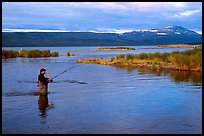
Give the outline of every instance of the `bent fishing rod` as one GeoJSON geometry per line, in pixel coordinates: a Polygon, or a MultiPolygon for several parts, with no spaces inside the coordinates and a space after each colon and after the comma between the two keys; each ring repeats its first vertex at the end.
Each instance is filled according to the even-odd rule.
{"type": "Polygon", "coordinates": [[[75,68],[76,67],[81,65],[77,65],[75,66],[74,66],[70,68],[69,68],[62,72],[56,75],[51,79],[53,79],[66,72],[71,69],[75,68]]]}

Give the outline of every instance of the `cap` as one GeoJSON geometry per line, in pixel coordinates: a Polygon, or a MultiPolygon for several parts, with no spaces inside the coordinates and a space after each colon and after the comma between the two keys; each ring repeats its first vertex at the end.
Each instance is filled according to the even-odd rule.
{"type": "Polygon", "coordinates": [[[40,72],[45,71],[47,70],[43,68],[40,70],[40,72]]]}

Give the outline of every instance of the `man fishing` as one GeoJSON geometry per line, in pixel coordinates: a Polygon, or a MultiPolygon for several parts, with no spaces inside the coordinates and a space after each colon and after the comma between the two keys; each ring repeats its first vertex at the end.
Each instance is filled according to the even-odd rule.
{"type": "Polygon", "coordinates": [[[44,68],[40,70],[40,73],[38,77],[38,86],[37,84],[38,88],[39,86],[40,94],[47,94],[48,92],[48,83],[53,82],[52,78],[43,76],[46,74],[46,68],[45,70],[44,68]]]}
{"type": "MultiPolygon", "coordinates": [[[[46,69],[42,69],[41,68],[40,73],[38,77],[38,81],[37,86],[39,87],[40,93],[41,94],[47,94],[48,92],[48,83],[53,82],[53,79],[66,72],[70,70],[71,69],[72,69],[76,67],[81,65],[77,65],[75,66],[74,66],[70,68],[69,68],[53,77],[54,78],[47,77],[46,79],[44,76],[46,73],[46,69]]],[[[79,82],[82,84],[86,84],[88,83],[79,82]]]]}

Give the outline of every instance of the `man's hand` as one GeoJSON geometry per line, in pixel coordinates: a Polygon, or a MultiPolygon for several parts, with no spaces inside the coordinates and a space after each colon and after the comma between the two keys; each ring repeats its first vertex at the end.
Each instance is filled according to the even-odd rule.
{"type": "Polygon", "coordinates": [[[48,80],[49,81],[51,81],[53,79],[49,77],[48,80]]]}
{"type": "Polygon", "coordinates": [[[48,80],[49,82],[53,82],[53,79],[49,77],[48,80]]]}

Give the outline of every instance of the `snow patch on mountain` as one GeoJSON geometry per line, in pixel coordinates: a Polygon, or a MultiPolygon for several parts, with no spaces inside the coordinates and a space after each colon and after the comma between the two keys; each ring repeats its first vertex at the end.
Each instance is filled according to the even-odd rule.
{"type": "Polygon", "coordinates": [[[156,33],[159,35],[167,35],[167,33],[156,33]]]}
{"type": "Polygon", "coordinates": [[[175,34],[182,34],[179,32],[175,32],[175,34]]]}
{"type": "Polygon", "coordinates": [[[160,31],[156,29],[153,29],[149,30],[149,32],[156,32],[160,31]]]}
{"type": "Polygon", "coordinates": [[[172,26],[169,26],[165,28],[170,29],[174,27],[172,26]]]}

